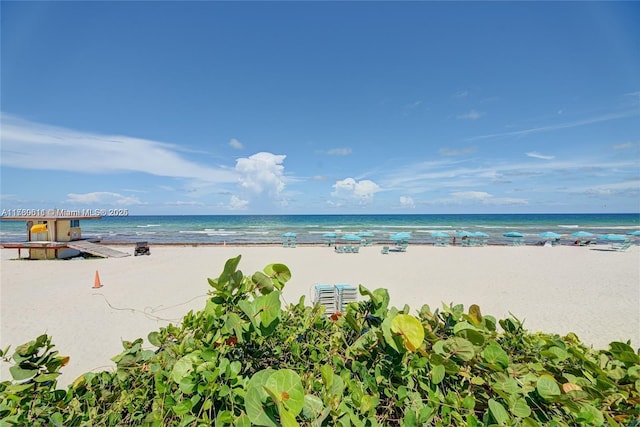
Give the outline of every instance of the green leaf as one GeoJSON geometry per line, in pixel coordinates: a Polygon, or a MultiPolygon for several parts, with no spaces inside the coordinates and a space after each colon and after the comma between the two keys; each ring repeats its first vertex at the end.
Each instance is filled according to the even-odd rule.
{"type": "Polygon", "coordinates": [[[300,427],[299,423],[296,421],[295,416],[290,412],[285,409],[281,408],[279,408],[280,419],[282,426],[283,427],[300,427]]]}
{"type": "Polygon", "coordinates": [[[324,405],[321,399],[314,395],[308,394],[304,396],[304,404],[302,409],[302,413],[305,418],[309,420],[313,420],[317,421],[322,422],[321,416],[325,410],[324,405]]]}
{"type": "Polygon", "coordinates": [[[267,265],[264,269],[264,271],[272,280],[273,285],[278,289],[282,290],[283,286],[291,279],[291,273],[289,269],[286,265],[274,263],[274,264],[267,265]]]}
{"type": "Polygon", "coordinates": [[[432,383],[434,384],[438,384],[442,382],[445,376],[445,369],[444,365],[436,365],[432,367],[431,371],[431,375],[432,383]]]}
{"type": "Polygon", "coordinates": [[[598,409],[591,405],[584,404],[579,412],[577,420],[583,422],[593,425],[600,426],[604,424],[604,418],[602,413],[598,409]]]}
{"type": "Polygon", "coordinates": [[[494,420],[500,425],[506,425],[510,420],[509,414],[505,409],[502,404],[493,399],[489,399],[488,404],[490,413],[494,420]]]}
{"type": "Polygon", "coordinates": [[[9,368],[9,370],[14,380],[19,381],[27,379],[32,377],[38,373],[38,369],[23,369],[18,365],[14,365],[9,368]]]}
{"type": "Polygon", "coordinates": [[[444,344],[444,349],[453,356],[458,358],[464,361],[468,361],[472,359],[475,355],[475,350],[473,344],[467,340],[463,338],[459,337],[453,337],[446,340],[444,344]]]}
{"type": "Polygon", "coordinates": [[[424,328],[418,319],[413,316],[405,314],[399,314],[392,319],[391,326],[392,331],[401,335],[404,346],[408,351],[412,352],[418,349],[424,340],[424,328]]]}
{"type": "Polygon", "coordinates": [[[472,304],[469,308],[469,317],[473,323],[477,325],[481,323],[483,318],[479,306],[475,304],[472,304]]]}
{"type": "Polygon", "coordinates": [[[274,290],[274,286],[272,281],[270,277],[265,274],[261,272],[257,272],[252,276],[252,280],[256,285],[258,289],[262,294],[266,294],[274,290]]]}
{"type": "Polygon", "coordinates": [[[525,418],[531,415],[531,410],[527,403],[525,399],[521,398],[517,398],[511,406],[510,404],[510,410],[513,415],[520,418],[525,418]]]}
{"type": "Polygon", "coordinates": [[[171,372],[171,378],[178,384],[193,371],[194,363],[198,360],[200,352],[196,351],[191,353],[184,356],[175,363],[171,372]]]}
{"type": "Polygon", "coordinates": [[[148,339],[149,343],[157,347],[161,347],[162,343],[160,339],[160,333],[156,331],[152,332],[148,334],[148,339]]]}
{"type": "Polygon", "coordinates": [[[484,348],[481,354],[484,360],[489,364],[498,366],[504,369],[508,367],[509,362],[509,358],[507,353],[497,343],[492,342],[484,348]]]}
{"type": "Polygon", "coordinates": [[[276,394],[279,400],[286,409],[295,417],[300,413],[304,404],[304,390],[302,386],[301,379],[295,371],[288,369],[283,369],[277,371],[268,377],[265,386],[276,394]]]}
{"type": "Polygon", "coordinates": [[[270,327],[273,322],[280,318],[281,312],[280,294],[277,290],[266,295],[258,297],[254,300],[253,304],[255,313],[259,313],[260,321],[261,325],[265,328],[270,327]]]}
{"type": "Polygon", "coordinates": [[[544,399],[548,401],[553,401],[557,400],[557,397],[561,395],[560,389],[556,381],[552,377],[545,375],[539,378],[537,382],[536,389],[539,395],[544,399]]]}

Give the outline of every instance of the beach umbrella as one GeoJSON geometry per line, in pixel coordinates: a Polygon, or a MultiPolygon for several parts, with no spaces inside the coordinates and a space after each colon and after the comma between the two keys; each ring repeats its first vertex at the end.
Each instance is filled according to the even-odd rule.
{"type": "Polygon", "coordinates": [[[539,234],[540,237],[551,239],[558,239],[562,236],[556,233],[547,231],[539,234]]]}
{"type": "Polygon", "coordinates": [[[607,235],[602,235],[598,237],[601,239],[602,239],[614,241],[622,241],[627,240],[627,237],[623,235],[617,234],[605,234],[607,235]]]}
{"type": "Polygon", "coordinates": [[[576,237],[582,238],[587,237],[592,237],[595,235],[592,233],[583,231],[579,231],[571,234],[571,236],[576,237]]]}
{"type": "Polygon", "coordinates": [[[343,241],[344,240],[351,241],[360,241],[362,240],[360,236],[353,234],[346,234],[342,236],[343,241]]]}
{"type": "Polygon", "coordinates": [[[411,234],[407,232],[398,232],[390,237],[390,239],[395,240],[407,240],[411,238],[411,234]]]}
{"type": "Polygon", "coordinates": [[[521,238],[525,236],[521,233],[517,232],[508,232],[503,234],[504,237],[515,238],[521,238]]]}
{"type": "Polygon", "coordinates": [[[332,232],[326,232],[328,233],[324,233],[323,236],[325,238],[337,238],[337,234],[332,232]]]}
{"type": "Polygon", "coordinates": [[[640,237],[640,230],[638,230],[628,233],[628,235],[639,237],[640,237]]]}
{"type": "Polygon", "coordinates": [[[357,236],[364,237],[372,237],[375,235],[371,232],[361,232],[357,234],[359,235],[357,236]]]}
{"type": "MultiPolygon", "coordinates": [[[[467,231],[460,231],[456,233],[457,238],[458,237],[469,237],[475,234],[467,231]]],[[[432,234],[433,236],[433,233],[432,234]]]]}
{"type": "Polygon", "coordinates": [[[291,232],[287,232],[282,234],[282,237],[287,238],[296,238],[296,233],[291,232]]]}
{"type": "Polygon", "coordinates": [[[449,234],[445,232],[437,231],[439,232],[435,232],[431,233],[431,236],[435,238],[448,238],[449,236],[449,234]]]}
{"type": "Polygon", "coordinates": [[[472,235],[470,236],[477,237],[481,237],[485,238],[490,236],[486,233],[482,232],[475,232],[470,234],[472,235]]]}

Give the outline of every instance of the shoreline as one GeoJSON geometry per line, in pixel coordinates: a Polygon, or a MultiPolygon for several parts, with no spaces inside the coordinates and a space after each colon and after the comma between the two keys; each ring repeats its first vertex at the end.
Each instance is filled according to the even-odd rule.
{"type": "MultiPolygon", "coordinates": [[[[229,258],[242,255],[239,268],[245,275],[250,275],[271,263],[283,263],[291,269],[292,277],[281,296],[285,303],[294,303],[304,296],[310,305],[313,285],[325,283],[347,283],[357,286],[361,284],[369,289],[387,288],[391,297],[390,306],[401,307],[407,303],[414,315],[424,303],[435,309],[444,304],[463,304],[466,312],[471,304],[479,304],[483,314],[502,319],[512,314],[523,322],[526,330],[564,335],[573,331],[587,347],[607,348],[609,342],[630,340],[634,348],[640,347],[640,269],[638,265],[640,245],[623,252],[608,251],[603,244],[592,247],[557,246],[549,248],[538,246],[435,247],[431,245],[410,244],[406,252],[381,255],[381,244],[361,247],[359,254],[336,254],[331,246],[301,244],[296,248],[284,248],[280,245],[210,244],[153,244],[150,256],[115,258],[92,258],[54,262],[17,262],[17,249],[1,249],[2,284],[0,348],[17,346],[44,333],[51,335],[59,353],[71,356],[71,364],[62,370],[61,387],[86,371],[107,369],[114,365],[109,359],[122,351],[121,341],[144,338],[146,348],[151,348],[146,339],[148,333],[170,323],[178,323],[189,310],[203,309],[209,287],[206,279],[218,277],[229,258]],[[99,272],[102,288],[93,289],[95,273],[99,272]]],[[[135,244],[109,245],[120,250],[133,253],[135,244]]],[[[10,379],[3,365],[2,379],[10,379]]]]}

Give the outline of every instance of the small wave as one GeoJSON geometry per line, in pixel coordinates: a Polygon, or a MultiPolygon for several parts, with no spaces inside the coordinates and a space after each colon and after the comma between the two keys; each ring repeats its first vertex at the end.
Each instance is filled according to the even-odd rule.
{"type": "Polygon", "coordinates": [[[558,228],[565,228],[574,229],[579,228],[579,225],[557,225],[558,228]]]}
{"type": "Polygon", "coordinates": [[[162,225],[160,224],[147,224],[145,225],[138,225],[135,227],[140,228],[144,228],[155,227],[159,227],[162,225]]]}

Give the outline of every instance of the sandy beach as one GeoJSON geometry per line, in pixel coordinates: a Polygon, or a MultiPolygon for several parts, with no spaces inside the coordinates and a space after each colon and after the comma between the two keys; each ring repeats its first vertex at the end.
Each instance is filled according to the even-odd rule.
{"type": "MultiPolygon", "coordinates": [[[[122,351],[121,340],[146,339],[148,333],[171,322],[177,323],[187,311],[202,309],[208,290],[207,277],[215,278],[219,275],[227,259],[242,254],[240,268],[247,276],[273,262],[287,264],[293,275],[282,295],[286,303],[296,302],[303,295],[310,304],[313,285],[323,283],[361,284],[371,289],[382,287],[389,289],[392,306],[410,305],[414,313],[425,303],[436,309],[444,303],[479,304],[483,312],[499,319],[513,315],[524,321],[525,329],[563,334],[574,331],[585,344],[604,349],[610,341],[630,341],[634,348],[640,347],[640,246],[634,246],[625,252],[608,251],[606,246],[590,247],[456,247],[410,246],[407,252],[381,255],[380,246],[362,247],[359,254],[336,254],[332,248],[316,246],[289,248],[274,246],[169,246],[154,245],[150,256],[58,261],[35,261],[17,260],[17,250],[1,249],[1,324],[0,347],[15,346],[45,333],[51,335],[58,351],[71,357],[70,364],[63,369],[59,384],[65,385],[84,372],[113,368],[110,358],[122,351]],[[96,270],[104,287],[93,289],[96,270]]],[[[2,380],[9,379],[6,363],[2,365],[2,380]]],[[[114,247],[133,254],[133,245],[114,247]]]]}

